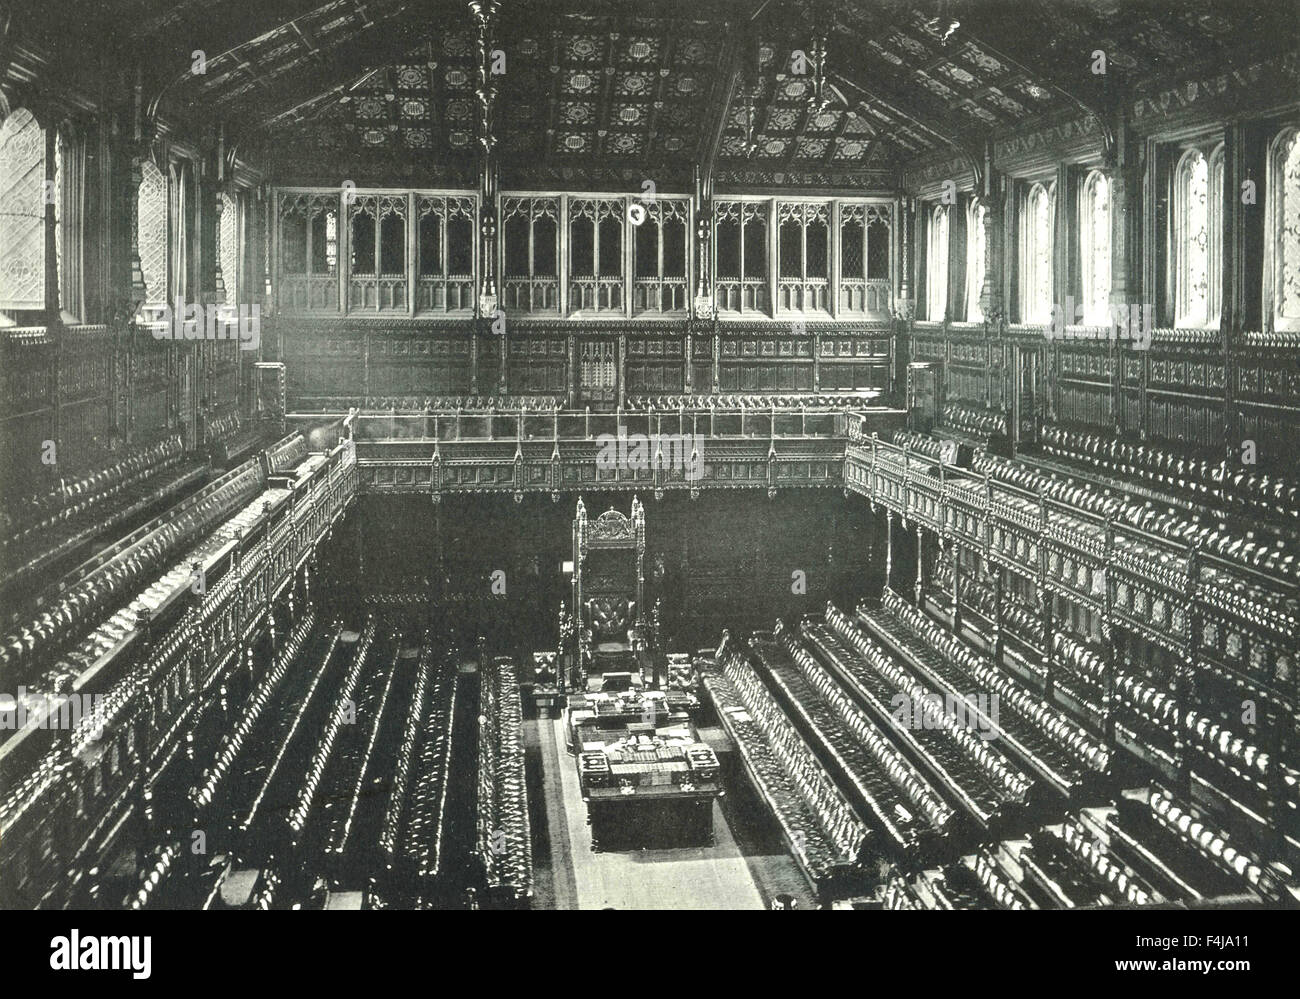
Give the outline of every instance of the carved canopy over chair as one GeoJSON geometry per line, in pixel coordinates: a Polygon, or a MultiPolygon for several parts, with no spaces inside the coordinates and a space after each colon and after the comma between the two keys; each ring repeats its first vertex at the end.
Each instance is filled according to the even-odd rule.
{"type": "Polygon", "coordinates": [[[579,658],[583,669],[598,672],[626,670],[636,672],[633,638],[643,616],[645,536],[644,510],[638,498],[633,498],[631,518],[611,508],[594,521],[588,521],[584,502],[579,498],[573,530],[574,554],[574,605],[580,609],[581,625],[578,630],[579,658]]]}

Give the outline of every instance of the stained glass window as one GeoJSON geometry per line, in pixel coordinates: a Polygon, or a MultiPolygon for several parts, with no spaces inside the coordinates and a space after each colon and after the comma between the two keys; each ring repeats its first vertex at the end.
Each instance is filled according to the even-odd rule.
{"type": "Polygon", "coordinates": [[[927,318],[936,321],[942,320],[945,315],[948,283],[949,229],[947,207],[941,205],[934,208],[928,219],[927,240],[926,294],[927,300],[927,318]]]}
{"type": "Polygon", "coordinates": [[[148,158],[142,163],[141,182],[137,196],[138,218],[138,247],[148,303],[158,305],[166,303],[168,299],[167,275],[168,213],[167,181],[161,170],[148,158]]]}
{"type": "Polygon", "coordinates": [[[1223,158],[1221,146],[1208,157],[1199,149],[1189,150],[1180,161],[1175,176],[1175,219],[1173,257],[1174,273],[1175,325],[1189,327],[1201,327],[1218,324],[1219,318],[1219,295],[1222,260],[1221,247],[1221,210],[1223,175],[1223,158]]]}
{"type": "Polygon", "coordinates": [[[0,125],[0,237],[0,308],[11,310],[32,310],[45,308],[44,291],[45,136],[43,130],[27,109],[20,109],[7,117],[0,125]]]}
{"type": "Polygon", "coordinates": [[[986,274],[987,252],[987,236],[986,227],[987,209],[978,198],[971,200],[968,213],[968,268],[966,285],[967,293],[966,319],[971,322],[982,322],[984,318],[981,305],[981,297],[986,274]]]}
{"type": "Polygon", "coordinates": [[[1270,250],[1272,258],[1272,308],[1274,329],[1300,330],[1300,130],[1292,128],[1279,135],[1273,146],[1270,192],[1276,192],[1274,198],[1273,229],[1270,250]]]}
{"type": "Polygon", "coordinates": [[[241,251],[239,235],[241,231],[240,218],[242,206],[241,200],[222,192],[221,197],[222,210],[220,220],[220,257],[226,304],[240,304],[240,267],[241,251]]]}
{"type": "Polygon", "coordinates": [[[1089,325],[1107,325],[1110,316],[1109,305],[1111,282],[1111,216],[1109,182],[1107,177],[1099,172],[1091,172],[1083,185],[1079,220],[1081,243],[1083,322],[1089,325]]]}
{"type": "Polygon", "coordinates": [[[1052,250],[1053,227],[1052,222],[1053,189],[1037,183],[1029,191],[1022,207],[1020,268],[1020,305],[1021,321],[1027,323],[1048,323],[1051,318],[1053,293],[1052,250]]]}

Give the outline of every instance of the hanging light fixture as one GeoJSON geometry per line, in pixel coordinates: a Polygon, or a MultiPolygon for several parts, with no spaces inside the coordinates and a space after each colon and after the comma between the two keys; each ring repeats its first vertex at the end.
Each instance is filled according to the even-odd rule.
{"type": "Polygon", "coordinates": [[[752,33],[745,43],[746,57],[742,64],[739,82],[741,93],[745,135],[744,151],[746,159],[751,159],[758,149],[758,143],[755,138],[756,116],[756,101],[759,93],[762,70],[762,61],[758,39],[752,33]]]}
{"type": "Polygon", "coordinates": [[[809,101],[811,109],[814,114],[819,114],[829,108],[831,100],[827,87],[825,67],[826,57],[826,37],[824,33],[820,33],[814,38],[810,59],[812,66],[812,90],[809,101]]]}
{"type": "Polygon", "coordinates": [[[744,103],[743,107],[745,119],[745,155],[747,159],[752,158],[758,147],[754,134],[756,114],[755,107],[755,99],[757,87],[757,81],[750,85],[747,81],[744,86],[744,103]]]}
{"type": "Polygon", "coordinates": [[[950,16],[949,13],[947,0],[940,0],[935,16],[923,19],[926,29],[939,40],[940,44],[946,47],[951,37],[960,27],[960,21],[950,16]]]}

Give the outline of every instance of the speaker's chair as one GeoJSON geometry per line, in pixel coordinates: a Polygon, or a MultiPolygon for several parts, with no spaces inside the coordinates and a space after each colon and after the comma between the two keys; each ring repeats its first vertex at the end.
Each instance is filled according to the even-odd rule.
{"type": "Polygon", "coordinates": [[[588,599],[584,606],[586,622],[591,634],[592,663],[595,671],[601,672],[634,668],[630,636],[635,618],[635,602],[624,597],[602,596],[588,599]]]}

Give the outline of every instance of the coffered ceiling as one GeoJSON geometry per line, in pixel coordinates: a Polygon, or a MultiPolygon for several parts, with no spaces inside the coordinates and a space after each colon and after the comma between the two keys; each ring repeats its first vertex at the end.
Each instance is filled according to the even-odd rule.
{"type": "Polygon", "coordinates": [[[215,130],[288,181],[381,183],[401,175],[426,183],[474,183],[486,126],[506,185],[616,187],[643,176],[665,187],[686,186],[699,165],[732,182],[857,184],[885,177],[923,157],[978,150],[989,137],[1059,113],[1102,113],[1157,79],[1295,43],[1294,9],[1268,0],[1185,0],[1161,4],[1114,0],[842,0],[590,0],[482,0],[487,58],[499,69],[480,87],[480,37],[472,4],[461,0],[115,0],[18,0],[10,36],[50,52],[50,73],[75,78],[86,64],[109,64],[126,79],[139,78],[146,111],[215,130]],[[1106,72],[1097,73],[1097,51],[1105,53],[1106,72]]]}

